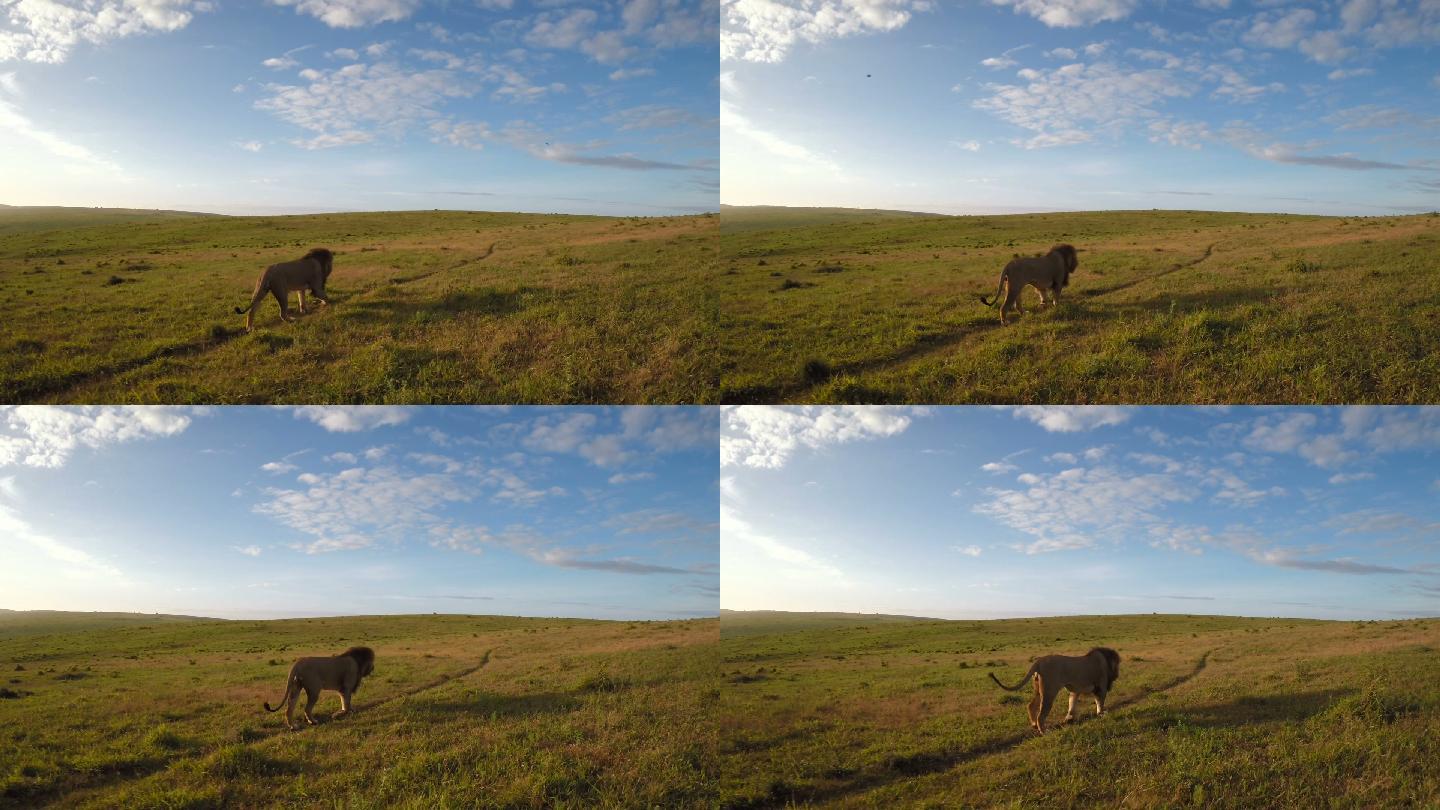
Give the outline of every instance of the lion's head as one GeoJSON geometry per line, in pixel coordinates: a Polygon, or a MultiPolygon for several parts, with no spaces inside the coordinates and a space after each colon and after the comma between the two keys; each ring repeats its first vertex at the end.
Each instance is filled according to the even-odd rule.
{"type": "Polygon", "coordinates": [[[356,663],[359,677],[363,678],[371,674],[374,667],[375,653],[371,648],[362,646],[348,648],[340,657],[351,657],[356,663]]]}
{"type": "Polygon", "coordinates": [[[1078,252],[1073,246],[1067,243],[1053,246],[1050,251],[1050,254],[1059,254],[1065,268],[1061,286],[1067,286],[1070,274],[1078,268],[1078,252]]]}
{"type": "Polygon", "coordinates": [[[1107,647],[1094,647],[1086,655],[1094,655],[1098,653],[1105,661],[1107,670],[1107,682],[1105,684],[1107,691],[1112,687],[1114,682],[1118,679],[1120,663],[1120,655],[1114,650],[1107,647]]]}
{"type": "Polygon", "coordinates": [[[325,248],[314,248],[301,259],[303,260],[314,259],[321,265],[322,271],[322,276],[327,280],[333,268],[333,260],[334,256],[333,252],[325,248]]]}

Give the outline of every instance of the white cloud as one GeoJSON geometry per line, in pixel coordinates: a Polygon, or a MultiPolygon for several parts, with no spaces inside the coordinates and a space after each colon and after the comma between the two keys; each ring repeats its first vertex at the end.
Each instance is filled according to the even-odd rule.
{"type": "Polygon", "coordinates": [[[408,421],[414,413],[414,409],[395,406],[300,406],[294,410],[295,417],[306,419],[322,427],[328,432],[356,432],[370,430],[380,427],[399,425],[408,421]]]}
{"type": "Polygon", "coordinates": [[[929,3],[918,0],[723,0],[720,39],[721,59],[773,63],[783,61],[794,46],[801,42],[816,44],[829,40],[866,33],[896,30],[909,22],[913,11],[929,8],[929,3]]]}
{"type": "Polygon", "coordinates": [[[881,406],[821,407],[739,406],[724,409],[722,413],[721,467],[735,465],[762,468],[779,468],[801,447],[819,449],[830,445],[897,435],[909,427],[913,412],[907,409],[881,406]]]}
{"type": "Polygon", "coordinates": [[[1045,55],[1054,58],[1073,60],[1078,56],[1077,51],[1071,48],[1059,47],[1045,52],[1045,55]]]}
{"type": "Polygon", "coordinates": [[[982,549],[978,546],[972,545],[962,547],[958,546],[952,547],[954,550],[964,555],[972,557],[979,557],[982,553],[982,549]]]}
{"type": "Polygon", "coordinates": [[[332,58],[353,61],[359,59],[359,54],[355,49],[349,48],[337,48],[326,54],[332,58]]]}
{"type": "Polygon", "coordinates": [[[783,569],[788,577],[793,580],[825,581],[835,585],[844,586],[848,584],[846,574],[839,568],[818,558],[791,542],[782,541],[757,530],[739,515],[731,505],[722,503],[720,509],[722,543],[739,542],[757,550],[783,569]]]}
{"type": "Polygon", "coordinates": [[[293,68],[299,65],[299,62],[290,56],[284,56],[280,57],[274,57],[263,60],[262,65],[273,70],[284,70],[293,68]]]}
{"type": "Polygon", "coordinates": [[[644,68],[626,69],[622,68],[614,71],[609,74],[610,81],[619,81],[655,75],[655,70],[652,68],[644,68]]]}
{"type": "Polygon", "coordinates": [[[980,151],[981,145],[978,141],[972,140],[967,141],[950,141],[951,144],[965,151],[976,152],[980,151]]]}
{"type": "Polygon", "coordinates": [[[177,435],[187,429],[192,421],[185,408],[145,406],[116,407],[106,406],[59,407],[49,406],[10,406],[0,409],[8,432],[0,435],[0,467],[16,464],[34,467],[61,467],[79,446],[97,449],[124,442],[177,435]]]}
{"type": "Polygon", "coordinates": [[[413,127],[445,118],[442,109],[448,99],[468,97],[480,91],[483,77],[444,68],[408,69],[392,63],[366,64],[357,63],[331,70],[315,71],[316,78],[304,85],[266,84],[267,96],[256,101],[255,107],[312,133],[312,137],[296,144],[306,148],[323,148],[370,142],[380,135],[399,138],[413,127]]]}
{"type": "Polygon", "coordinates": [[[720,105],[720,124],[722,132],[739,136],[759,145],[768,152],[802,169],[817,169],[826,174],[838,177],[842,175],[842,169],[836,162],[795,141],[767,130],[755,124],[732,102],[722,98],[720,105]]]}
{"type": "Polygon", "coordinates": [[[1092,430],[1101,427],[1118,425],[1128,421],[1132,410],[1115,406],[1017,406],[1011,412],[1018,418],[1028,419],[1049,432],[1075,432],[1092,430]]]}
{"type": "Polygon", "coordinates": [[[1093,139],[1095,131],[1118,136],[1161,116],[1156,108],[1167,99],[1190,96],[1196,88],[1173,71],[1162,68],[1122,67],[1107,63],[1090,64],[1072,63],[1055,69],[1033,71],[1026,85],[989,84],[991,95],[975,101],[973,106],[1036,134],[1019,145],[1029,149],[1085,142],[1093,139]]]}
{"type": "Polygon", "coordinates": [[[1036,539],[1018,548],[1028,554],[1093,547],[1097,537],[1120,541],[1127,533],[1167,523],[1157,513],[1165,504],[1193,500],[1198,494],[1197,490],[1172,476],[1159,473],[1126,474],[1109,468],[1071,468],[1058,473],[1032,476],[1029,490],[987,489],[990,500],[976,505],[973,511],[993,518],[1036,539]]]}
{"type": "Polygon", "coordinates": [[[1000,69],[1012,67],[1018,63],[1013,59],[1007,56],[991,57],[981,60],[980,64],[985,67],[992,69],[1000,69]]]}
{"type": "Polygon", "coordinates": [[[6,130],[35,143],[51,154],[68,161],[70,168],[102,174],[117,178],[124,178],[124,173],[121,167],[108,159],[98,156],[87,147],[74,143],[35,124],[14,103],[0,97],[0,130],[6,130]]]}
{"type": "Polygon", "coordinates": [[[8,506],[0,504],[0,537],[29,545],[53,560],[65,575],[73,578],[122,585],[128,584],[125,574],[119,569],[83,550],[35,529],[14,510],[8,506]]]}
{"type": "Polygon", "coordinates": [[[981,465],[981,470],[995,474],[1000,474],[1012,472],[1018,468],[1013,464],[1006,462],[989,462],[981,465]]]}
{"type": "Polygon", "coordinates": [[[263,145],[260,141],[251,140],[247,141],[237,142],[237,146],[245,151],[254,152],[258,152],[263,149],[263,145]]]}
{"type": "Polygon", "coordinates": [[[209,11],[214,5],[206,0],[62,0],[23,0],[4,3],[4,13],[10,28],[0,31],[0,62],[15,60],[54,64],[63,62],[81,41],[97,45],[135,35],[176,31],[188,25],[193,17],[192,11],[209,11]]]}
{"type": "Polygon", "coordinates": [[[1373,479],[1376,477],[1374,473],[1367,472],[1349,473],[1337,473],[1329,478],[1329,482],[1333,485],[1340,485],[1353,482],[1373,479]]]}
{"type": "Polygon", "coordinates": [[[283,461],[278,462],[269,462],[262,465],[261,469],[272,474],[280,474],[290,472],[297,469],[296,465],[283,461]]]}
{"type": "Polygon", "coordinates": [[[1024,13],[1040,21],[1049,27],[1078,27],[1092,25],[1100,22],[1121,20],[1128,16],[1138,5],[1138,0],[990,0],[996,5],[1008,5],[1013,7],[1017,13],[1024,13]]]}
{"type": "Polygon", "coordinates": [[[251,545],[243,547],[231,547],[236,551],[246,556],[257,557],[262,554],[262,548],[256,545],[251,545]]]}
{"type": "Polygon", "coordinates": [[[650,480],[655,477],[653,473],[647,472],[640,472],[638,473],[618,473],[609,477],[608,482],[613,485],[621,485],[638,481],[650,480]]]}
{"type": "Polygon", "coordinates": [[[295,7],[298,12],[314,17],[335,28],[353,28],[369,26],[384,22],[398,22],[408,18],[421,6],[421,0],[272,0],[278,5],[295,7]]]}

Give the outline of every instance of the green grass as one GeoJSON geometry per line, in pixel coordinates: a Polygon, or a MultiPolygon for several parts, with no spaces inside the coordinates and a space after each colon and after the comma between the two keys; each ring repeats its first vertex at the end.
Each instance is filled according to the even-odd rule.
{"type": "MultiPolygon", "coordinates": [[[[35,632],[19,613],[0,625],[0,777],[0,806],[199,808],[228,806],[465,807],[713,807],[717,789],[715,719],[718,622],[714,621],[622,622],[470,616],[392,616],[273,621],[160,620],[149,616],[106,616],[86,627],[86,614],[75,614],[62,632],[35,632]],[[333,654],[360,642],[377,650],[376,671],[357,692],[352,715],[331,721],[340,698],[327,692],[316,707],[318,726],[286,731],[282,715],[263,712],[261,702],[279,700],[290,662],[303,655],[333,654]]],[[[54,616],[42,617],[41,630],[55,629],[54,616]]]]}
{"type": "Polygon", "coordinates": [[[1067,213],[1013,216],[919,217],[887,212],[726,208],[721,213],[720,340],[722,402],[1125,403],[1440,403],[1440,275],[1432,267],[1440,245],[1440,215],[1352,218],[1173,211],[1067,213]],[[1041,310],[1034,290],[1025,292],[1026,314],[1006,328],[976,297],[993,294],[1000,271],[1013,254],[1041,253],[1060,241],[1081,247],[1080,265],[1056,310],[1041,310]]]}
{"type": "Polygon", "coordinates": [[[0,338],[0,402],[287,403],[705,403],[718,397],[716,268],[718,217],[621,218],[464,212],[402,212],[273,217],[216,217],[81,209],[41,215],[28,209],[0,208],[0,296],[8,300],[5,338],[0,338]],[[281,322],[273,298],[261,303],[252,335],[232,309],[247,304],[259,273],[270,263],[297,258],[316,245],[338,252],[328,289],[332,303],[290,325],[281,322]]]}
{"type": "Polygon", "coordinates": [[[1440,699],[1440,619],[1387,622],[1344,622],[1192,616],[1095,616],[993,621],[949,621],[837,614],[757,614],[721,613],[722,689],[720,716],[722,807],[842,806],[847,807],[1421,807],[1440,803],[1440,699]],[[1104,718],[1095,718],[1093,701],[1077,705],[1078,722],[1059,726],[1065,712],[1063,691],[1043,738],[1029,730],[1024,697],[995,688],[986,672],[1013,683],[1041,653],[1083,654],[1091,646],[1113,646],[1123,660],[1104,718]]]}

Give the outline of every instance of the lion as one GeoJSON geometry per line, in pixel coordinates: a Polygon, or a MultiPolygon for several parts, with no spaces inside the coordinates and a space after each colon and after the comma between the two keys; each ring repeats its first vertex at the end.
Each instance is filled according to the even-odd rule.
{"type": "Polygon", "coordinates": [[[311,713],[323,690],[338,691],[341,697],[343,708],[332,717],[337,718],[350,712],[352,695],[358,690],[362,679],[373,673],[375,654],[370,647],[356,646],[334,657],[308,657],[297,659],[289,672],[285,694],[273,709],[266,701],[264,705],[266,712],[278,711],[283,704],[287,706],[286,719],[287,727],[292,731],[297,729],[292,719],[301,690],[305,692],[307,701],[303,709],[303,717],[309,725],[317,725],[311,713]]]}
{"type": "Polygon", "coordinates": [[[1000,313],[1002,326],[1007,324],[1006,311],[1013,307],[1019,314],[1024,314],[1021,294],[1026,285],[1035,287],[1041,296],[1043,306],[1052,306],[1058,304],[1061,289],[1069,284],[1069,275],[1078,268],[1077,249],[1068,244],[1057,244],[1046,255],[1033,257],[1016,257],[1009,262],[1001,273],[994,300],[989,302],[984,295],[979,296],[981,303],[992,308],[1000,299],[1000,290],[1008,288],[1000,313]]]}
{"type": "Polygon", "coordinates": [[[1063,687],[1069,691],[1069,704],[1065,722],[1074,721],[1076,698],[1081,695],[1094,696],[1097,717],[1104,714],[1104,702],[1119,674],[1120,656],[1115,650],[1105,647],[1094,647],[1083,656],[1048,655],[1036,659],[1024,677],[1015,686],[1004,686],[992,672],[988,675],[1000,688],[1016,692],[1033,676],[1034,696],[1028,708],[1031,726],[1040,734],[1044,735],[1044,724],[1059,690],[1063,687]]]}
{"type": "Polygon", "coordinates": [[[288,297],[292,291],[299,294],[299,312],[306,313],[305,294],[308,289],[322,305],[328,304],[325,289],[325,283],[332,271],[334,254],[329,249],[315,248],[297,261],[279,263],[271,265],[263,272],[257,282],[249,307],[235,309],[235,314],[246,314],[246,332],[252,331],[254,311],[267,292],[273,294],[279,304],[283,321],[290,322],[296,320],[289,314],[288,297]]]}

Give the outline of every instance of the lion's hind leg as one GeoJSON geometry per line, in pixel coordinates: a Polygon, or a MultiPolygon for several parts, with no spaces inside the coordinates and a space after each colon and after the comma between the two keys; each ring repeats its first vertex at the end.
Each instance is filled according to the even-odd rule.
{"type": "Polygon", "coordinates": [[[296,728],[293,717],[300,694],[300,689],[297,684],[292,683],[291,690],[288,695],[288,700],[286,708],[286,720],[287,728],[293,732],[296,728]]]}
{"type": "Polygon", "coordinates": [[[1016,286],[1013,281],[1007,279],[1006,286],[1006,297],[1002,304],[1000,313],[1002,325],[1008,325],[1006,314],[1007,310],[1014,309],[1023,315],[1023,310],[1018,306],[1021,292],[1023,291],[1024,285],[1016,286]]]}
{"type": "Polygon", "coordinates": [[[290,313],[288,301],[289,291],[283,291],[278,288],[273,288],[273,294],[280,306],[280,316],[283,322],[294,322],[295,318],[290,313]]]}
{"type": "Polygon", "coordinates": [[[312,712],[319,698],[319,689],[312,690],[308,685],[305,689],[307,699],[303,711],[303,715],[306,721],[309,725],[318,725],[317,721],[313,718],[312,712]]]}
{"type": "Polygon", "coordinates": [[[1027,708],[1031,727],[1043,735],[1043,721],[1042,706],[1044,708],[1042,676],[1037,672],[1033,678],[1034,694],[1030,703],[1027,708]]]}

